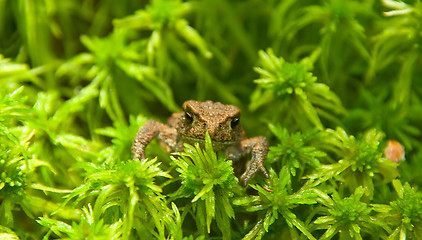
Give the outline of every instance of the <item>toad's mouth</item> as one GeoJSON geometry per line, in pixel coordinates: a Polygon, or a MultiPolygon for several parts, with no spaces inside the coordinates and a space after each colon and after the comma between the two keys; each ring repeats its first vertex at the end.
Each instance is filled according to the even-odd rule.
{"type": "MultiPolygon", "coordinates": [[[[199,143],[200,145],[204,145],[205,143],[205,139],[201,139],[188,136],[181,134],[180,133],[180,137],[185,143],[192,144],[199,143]]],[[[212,141],[213,147],[219,149],[223,149],[230,146],[234,145],[238,142],[234,141],[218,141],[211,139],[212,141]]]]}

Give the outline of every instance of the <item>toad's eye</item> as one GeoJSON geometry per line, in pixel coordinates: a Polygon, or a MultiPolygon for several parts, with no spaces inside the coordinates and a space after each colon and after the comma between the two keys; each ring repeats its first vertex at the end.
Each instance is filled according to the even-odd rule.
{"type": "Polygon", "coordinates": [[[185,119],[190,123],[194,122],[193,121],[193,117],[191,113],[187,112],[185,112],[185,119]]]}
{"type": "Polygon", "coordinates": [[[238,124],[239,126],[240,119],[239,121],[239,117],[236,117],[232,119],[231,122],[231,128],[235,128],[238,124]]]}

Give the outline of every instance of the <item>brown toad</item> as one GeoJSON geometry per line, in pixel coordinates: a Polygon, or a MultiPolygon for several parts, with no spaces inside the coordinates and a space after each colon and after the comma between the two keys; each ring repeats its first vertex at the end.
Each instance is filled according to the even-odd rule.
{"type": "Polygon", "coordinates": [[[214,148],[225,152],[228,158],[232,160],[237,160],[248,154],[253,155],[245,171],[239,179],[246,185],[250,178],[258,171],[262,172],[267,179],[269,175],[263,165],[268,152],[268,143],[265,137],[261,136],[251,138],[247,138],[240,123],[240,116],[241,112],[238,107],[231,105],[225,105],[219,102],[214,102],[210,101],[202,102],[192,100],[188,100],[183,105],[183,112],[173,114],[168,120],[167,125],[154,120],[147,121],[139,130],[133,143],[132,150],[135,159],[145,159],[145,148],[155,136],[160,140],[166,144],[168,152],[178,152],[183,151],[183,143],[195,144],[195,142],[204,143],[205,135],[207,130],[212,140],[214,148]]]}

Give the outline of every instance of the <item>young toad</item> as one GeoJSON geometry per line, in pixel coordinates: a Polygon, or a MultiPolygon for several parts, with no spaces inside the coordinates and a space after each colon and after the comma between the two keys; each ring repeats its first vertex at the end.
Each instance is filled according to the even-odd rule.
{"type": "Polygon", "coordinates": [[[133,143],[132,150],[135,159],[145,159],[145,148],[155,136],[160,140],[166,144],[168,152],[178,152],[183,151],[183,143],[195,144],[195,142],[204,143],[207,130],[214,145],[215,150],[224,151],[229,159],[233,160],[237,160],[248,154],[252,156],[246,170],[240,178],[245,187],[252,176],[259,170],[267,179],[269,176],[263,165],[268,152],[268,143],[265,137],[261,136],[250,138],[246,138],[244,131],[240,123],[240,109],[232,105],[225,105],[219,102],[214,102],[210,101],[202,102],[192,100],[188,100],[183,105],[183,112],[173,114],[168,120],[166,125],[154,120],[147,121],[139,130],[133,143]]]}

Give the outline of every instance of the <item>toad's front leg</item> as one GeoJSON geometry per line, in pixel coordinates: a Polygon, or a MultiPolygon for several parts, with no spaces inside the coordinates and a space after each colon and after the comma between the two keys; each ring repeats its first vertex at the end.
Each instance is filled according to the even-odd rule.
{"type": "Polygon", "coordinates": [[[132,151],[134,155],[134,159],[141,159],[141,160],[145,159],[145,151],[146,147],[151,141],[155,136],[166,144],[172,149],[174,149],[177,143],[177,131],[173,128],[154,120],[148,120],[139,130],[136,136],[132,146],[132,151]]]}
{"type": "Polygon", "coordinates": [[[251,177],[259,170],[264,176],[264,177],[269,178],[269,175],[263,164],[267,156],[268,150],[269,145],[267,139],[264,137],[260,136],[241,141],[241,145],[242,151],[246,154],[251,153],[252,156],[246,170],[242,175],[240,179],[244,186],[246,186],[251,177]]]}

